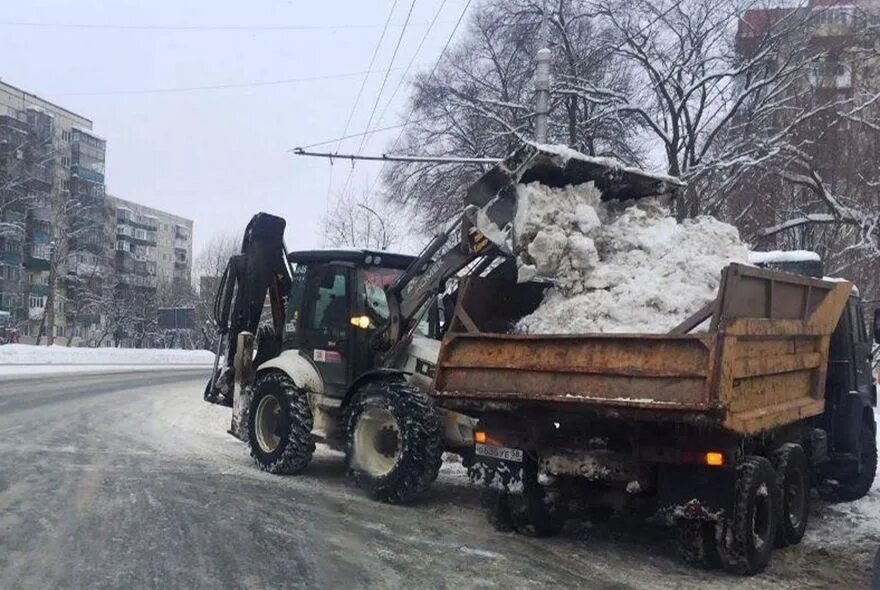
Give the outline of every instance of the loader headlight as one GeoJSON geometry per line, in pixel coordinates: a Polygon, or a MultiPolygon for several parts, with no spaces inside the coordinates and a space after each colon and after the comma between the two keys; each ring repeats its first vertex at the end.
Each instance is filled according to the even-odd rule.
{"type": "Polygon", "coordinates": [[[371,319],[365,315],[357,316],[351,317],[350,322],[353,326],[363,329],[367,329],[371,327],[372,323],[371,319]]]}

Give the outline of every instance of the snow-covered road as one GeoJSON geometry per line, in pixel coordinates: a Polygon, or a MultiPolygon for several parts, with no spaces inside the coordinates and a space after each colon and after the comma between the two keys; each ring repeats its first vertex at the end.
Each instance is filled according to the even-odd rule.
{"type": "Polygon", "coordinates": [[[305,475],[278,478],[255,470],[243,445],[225,433],[230,411],[200,400],[207,371],[190,371],[55,376],[0,381],[0,588],[267,588],[271,587],[374,588],[423,587],[472,588],[574,587],[591,588],[865,588],[870,564],[880,540],[880,486],[858,504],[815,507],[809,535],[801,545],[775,552],[772,568],[760,577],[745,579],[691,569],[678,563],[669,532],[643,524],[570,525],[557,539],[532,539],[491,531],[480,513],[476,496],[457,464],[448,462],[428,497],[413,507],[388,506],[369,501],[347,481],[340,455],[320,447],[305,475]]]}

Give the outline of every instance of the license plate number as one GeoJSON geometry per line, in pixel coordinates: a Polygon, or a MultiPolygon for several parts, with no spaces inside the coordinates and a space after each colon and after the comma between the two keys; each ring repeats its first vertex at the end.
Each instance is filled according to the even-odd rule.
{"type": "Polygon", "coordinates": [[[487,457],[499,460],[523,463],[523,450],[492,446],[480,443],[475,443],[475,453],[480,456],[487,457]]]}

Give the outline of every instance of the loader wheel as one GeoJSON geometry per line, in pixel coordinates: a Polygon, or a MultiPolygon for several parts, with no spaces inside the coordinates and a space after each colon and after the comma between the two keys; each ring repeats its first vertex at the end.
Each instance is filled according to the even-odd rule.
{"type": "Polygon", "coordinates": [[[258,376],[248,412],[248,439],[251,455],[261,470],[276,474],[295,474],[301,472],[308,464],[316,447],[311,433],[313,420],[306,393],[298,388],[287,375],[274,371],[258,376]]]}
{"type": "Polygon", "coordinates": [[[868,415],[863,421],[860,436],[860,451],[859,474],[855,477],[846,481],[841,481],[839,486],[835,490],[834,495],[837,500],[846,502],[858,500],[866,495],[871,489],[876,473],[878,458],[876,431],[876,424],[873,416],[868,415]]]}
{"type": "Polygon", "coordinates": [[[724,568],[732,573],[743,575],[754,575],[764,570],[770,562],[776,536],[781,502],[775,473],[769,461],[765,457],[749,456],[742,460],[738,466],[733,511],[732,516],[722,522],[719,551],[724,568]]]}
{"type": "Polygon", "coordinates": [[[358,486],[365,490],[372,498],[389,503],[408,503],[428,488],[438,475],[444,450],[443,429],[440,417],[427,396],[401,379],[368,382],[356,395],[349,408],[347,423],[346,458],[350,474],[358,486]]]}
{"type": "Polygon", "coordinates": [[[704,521],[682,518],[676,522],[676,538],[679,555],[684,562],[692,566],[704,569],[716,569],[721,567],[722,563],[718,548],[718,543],[716,533],[718,526],[715,522],[704,521]]]}
{"type": "Polygon", "coordinates": [[[545,537],[557,535],[562,529],[566,521],[564,513],[560,505],[552,496],[549,490],[538,481],[538,470],[536,462],[527,457],[523,467],[523,488],[522,493],[511,493],[501,492],[505,495],[513,527],[518,533],[532,537],[545,537]]]}
{"type": "Polygon", "coordinates": [[[809,515],[810,497],[810,477],[807,459],[802,447],[797,444],[789,443],[782,446],[774,455],[778,486],[781,499],[780,519],[775,542],[775,547],[780,548],[800,543],[806,530],[809,515]]]}

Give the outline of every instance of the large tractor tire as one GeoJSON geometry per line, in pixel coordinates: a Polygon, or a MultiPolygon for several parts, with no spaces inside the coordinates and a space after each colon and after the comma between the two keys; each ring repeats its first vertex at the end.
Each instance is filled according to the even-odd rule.
{"type": "Polygon", "coordinates": [[[724,519],[720,536],[719,551],[724,568],[730,572],[741,575],[753,575],[761,572],[769,565],[774,547],[778,526],[781,500],[777,483],[777,478],[770,461],[763,457],[746,456],[737,467],[737,473],[733,512],[729,518],[724,519]]]}
{"type": "Polygon", "coordinates": [[[306,393],[297,387],[288,376],[280,372],[274,371],[258,376],[247,413],[248,439],[251,455],[260,469],[275,474],[298,474],[310,463],[315,447],[312,433],[313,419],[306,393]]]}
{"type": "Polygon", "coordinates": [[[427,396],[420,390],[407,384],[403,379],[383,379],[365,384],[355,395],[349,407],[347,420],[346,457],[349,472],[355,482],[373,498],[387,503],[407,503],[415,499],[431,485],[439,473],[444,447],[442,420],[427,396]]]}
{"type": "Polygon", "coordinates": [[[779,548],[800,543],[806,531],[810,507],[810,475],[808,461],[803,448],[798,444],[789,443],[784,445],[774,453],[774,460],[781,503],[780,516],[775,545],[779,548]]]}
{"type": "Polygon", "coordinates": [[[566,516],[559,502],[552,498],[547,488],[538,482],[537,464],[527,457],[523,469],[523,488],[521,492],[512,493],[485,487],[481,500],[482,506],[488,522],[498,531],[505,532],[512,530],[529,537],[547,537],[557,535],[562,529],[566,521],[566,516]]]}
{"type": "Polygon", "coordinates": [[[682,518],[676,522],[676,539],[678,552],[682,560],[689,565],[703,569],[716,569],[721,567],[722,563],[718,548],[718,544],[716,530],[718,526],[716,522],[704,521],[682,518]]]}
{"type": "Polygon", "coordinates": [[[869,414],[864,418],[860,435],[860,455],[859,474],[850,479],[839,482],[839,486],[835,490],[834,495],[837,500],[846,502],[858,500],[863,497],[870,491],[876,474],[878,458],[876,431],[876,424],[873,416],[869,414]]]}

